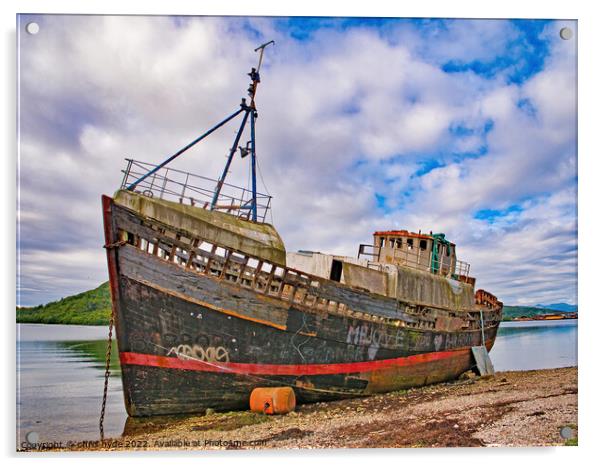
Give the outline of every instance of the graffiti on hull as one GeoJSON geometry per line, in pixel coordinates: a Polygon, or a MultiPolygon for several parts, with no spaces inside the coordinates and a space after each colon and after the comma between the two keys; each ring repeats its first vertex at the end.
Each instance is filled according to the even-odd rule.
{"type": "Polygon", "coordinates": [[[185,344],[179,344],[181,345],[171,347],[166,355],[169,356],[175,355],[180,359],[193,359],[205,362],[229,362],[229,354],[227,349],[222,346],[213,347],[213,346],[204,347],[196,344],[191,345],[185,344]]]}

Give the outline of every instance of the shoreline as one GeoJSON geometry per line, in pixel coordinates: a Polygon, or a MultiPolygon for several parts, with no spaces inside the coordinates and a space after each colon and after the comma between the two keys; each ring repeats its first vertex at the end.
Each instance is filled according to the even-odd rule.
{"type": "Polygon", "coordinates": [[[578,320],[577,316],[574,318],[569,318],[547,319],[539,319],[535,318],[531,319],[517,319],[503,320],[500,322],[554,322],[570,320],[578,320]]]}
{"type": "Polygon", "coordinates": [[[513,446],[552,446],[578,444],[576,438],[568,442],[560,436],[560,428],[568,426],[577,434],[577,366],[557,369],[499,372],[493,377],[478,377],[366,397],[297,406],[296,411],[282,416],[269,416],[243,411],[181,417],[145,418],[127,419],[124,436],[99,442],[78,443],[68,448],[49,448],[55,451],[176,450],[370,448],[513,446]]]}
{"type": "Polygon", "coordinates": [[[104,327],[108,328],[109,324],[100,324],[74,323],[44,322],[40,322],[20,321],[16,320],[16,324],[38,325],[59,326],[57,325],[77,327],[79,326],[92,327],[104,327]]]}

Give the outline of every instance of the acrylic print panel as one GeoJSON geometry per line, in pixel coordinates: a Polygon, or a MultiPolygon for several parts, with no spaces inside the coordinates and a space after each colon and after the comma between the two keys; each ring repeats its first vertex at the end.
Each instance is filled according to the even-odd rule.
{"type": "Polygon", "coordinates": [[[17,450],[336,448],[573,445],[577,443],[576,104],[577,22],[560,20],[505,20],[136,16],[18,15],[18,172],[17,450]]]}

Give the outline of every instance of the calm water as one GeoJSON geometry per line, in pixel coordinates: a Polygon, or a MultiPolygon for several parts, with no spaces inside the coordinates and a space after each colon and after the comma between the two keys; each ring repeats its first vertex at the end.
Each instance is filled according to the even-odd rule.
{"type": "Polygon", "coordinates": [[[498,331],[498,335],[490,356],[496,371],[542,369],[564,367],[577,365],[577,320],[562,320],[560,321],[541,321],[503,322],[498,331]]]}
{"type": "MultiPolygon", "coordinates": [[[[23,441],[27,433],[33,431],[39,434],[39,442],[98,439],[98,424],[104,379],[104,369],[107,331],[107,327],[19,324],[17,331],[17,422],[19,443],[23,441]]],[[[577,365],[577,320],[544,322],[502,322],[491,357],[495,370],[524,370],[561,367],[577,365]]],[[[124,407],[118,361],[114,349],[105,420],[105,436],[121,436],[127,417],[124,407]]]]}
{"type": "MultiPolygon", "coordinates": [[[[38,432],[40,442],[86,440],[99,438],[98,426],[104,381],[106,342],[109,327],[24,324],[17,324],[17,439],[20,445],[28,431],[38,432]]],[[[115,349],[112,353],[112,368],[104,423],[105,435],[109,437],[121,434],[127,417],[124,406],[118,360],[115,349]]]]}

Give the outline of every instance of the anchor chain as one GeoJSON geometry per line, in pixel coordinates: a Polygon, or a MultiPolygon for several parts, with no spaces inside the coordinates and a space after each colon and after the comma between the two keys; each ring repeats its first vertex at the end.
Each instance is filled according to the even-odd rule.
{"type": "Polygon", "coordinates": [[[126,240],[121,240],[110,244],[107,244],[103,245],[103,248],[107,249],[111,249],[120,247],[128,243],[127,242],[126,240]]]}
{"type": "Polygon", "coordinates": [[[104,385],[103,396],[102,400],[100,417],[99,421],[99,425],[100,435],[101,441],[104,440],[104,418],[105,414],[106,404],[108,389],[108,383],[110,375],[110,365],[112,345],[112,335],[114,323],[114,316],[112,311],[109,323],[109,331],[107,343],[106,356],[105,366],[104,385]]]}

